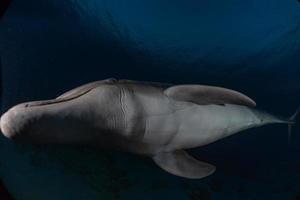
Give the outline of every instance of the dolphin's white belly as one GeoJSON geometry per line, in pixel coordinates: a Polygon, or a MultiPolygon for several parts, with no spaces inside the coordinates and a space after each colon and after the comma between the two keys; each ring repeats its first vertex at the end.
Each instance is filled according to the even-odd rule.
{"type": "Polygon", "coordinates": [[[227,104],[225,105],[203,105],[189,104],[183,109],[179,109],[174,112],[167,115],[154,115],[147,118],[146,125],[146,131],[143,139],[148,142],[157,144],[158,143],[164,145],[164,151],[170,151],[176,149],[199,147],[213,142],[249,127],[253,122],[256,119],[249,108],[243,106],[227,104]]]}

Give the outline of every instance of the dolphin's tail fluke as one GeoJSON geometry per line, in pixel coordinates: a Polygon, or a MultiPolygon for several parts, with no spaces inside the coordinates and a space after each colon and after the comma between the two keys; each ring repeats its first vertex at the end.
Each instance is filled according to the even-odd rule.
{"type": "Polygon", "coordinates": [[[300,106],[296,111],[289,119],[290,123],[288,123],[288,140],[289,144],[291,142],[292,132],[292,126],[296,124],[296,119],[298,115],[300,112],[300,106]]]}

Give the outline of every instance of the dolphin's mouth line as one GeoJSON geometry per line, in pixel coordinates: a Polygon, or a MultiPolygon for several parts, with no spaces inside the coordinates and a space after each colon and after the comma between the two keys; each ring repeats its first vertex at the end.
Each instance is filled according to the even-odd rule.
{"type": "Polygon", "coordinates": [[[23,105],[26,107],[36,107],[40,106],[56,104],[70,101],[78,98],[86,94],[92,90],[94,88],[91,88],[91,89],[81,93],[61,98],[59,97],[55,98],[57,99],[44,100],[28,102],[23,105]]]}
{"type": "Polygon", "coordinates": [[[35,107],[47,105],[55,104],[64,102],[72,100],[73,99],[54,99],[50,100],[46,100],[36,101],[29,102],[24,104],[25,107],[35,107]]]}

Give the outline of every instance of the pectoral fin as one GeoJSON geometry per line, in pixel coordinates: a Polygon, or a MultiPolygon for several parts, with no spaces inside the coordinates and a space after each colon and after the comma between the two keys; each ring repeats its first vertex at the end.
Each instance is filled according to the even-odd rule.
{"type": "Polygon", "coordinates": [[[154,156],[153,159],[156,164],[166,171],[174,175],[180,176],[186,178],[195,179],[199,179],[210,175],[214,172],[216,168],[212,165],[204,162],[199,161],[195,159],[189,155],[183,150],[176,150],[178,151],[170,152],[166,152],[160,153],[154,156]]]}
{"type": "Polygon", "coordinates": [[[211,86],[199,85],[177,85],[179,86],[175,86],[167,88],[164,92],[166,95],[176,100],[183,101],[189,101],[198,104],[202,105],[211,104],[234,104],[243,105],[251,107],[255,107],[257,105],[256,104],[252,99],[245,95],[239,92],[232,90],[224,88],[211,86]]]}

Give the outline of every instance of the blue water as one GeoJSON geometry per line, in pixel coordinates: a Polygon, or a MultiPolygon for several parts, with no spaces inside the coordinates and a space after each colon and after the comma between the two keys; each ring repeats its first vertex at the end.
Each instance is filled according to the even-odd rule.
{"type": "MultiPolygon", "coordinates": [[[[165,82],[177,84],[192,83],[216,85],[241,91],[254,99],[259,108],[284,116],[290,116],[300,104],[300,4],[295,0],[260,0],[240,1],[236,0],[186,1],[146,0],[142,1],[90,0],[14,0],[0,24],[0,54],[2,62],[2,111],[19,102],[52,98],[67,90],[84,83],[110,77],[165,82]]],[[[119,152],[104,152],[90,148],[78,149],[74,148],[34,147],[30,145],[19,145],[0,137],[0,175],[8,189],[17,200],[64,199],[204,199],[300,199],[300,161],[299,156],[300,126],[294,128],[292,142],[287,144],[287,126],[275,125],[246,131],[202,148],[194,149],[190,153],[201,160],[217,165],[216,174],[201,180],[188,180],[169,175],[154,165],[150,159],[119,152]]]]}

